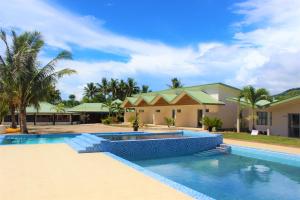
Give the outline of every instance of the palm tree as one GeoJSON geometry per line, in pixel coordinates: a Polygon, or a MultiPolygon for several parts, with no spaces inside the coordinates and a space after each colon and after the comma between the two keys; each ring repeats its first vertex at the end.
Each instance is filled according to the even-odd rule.
{"type": "Polygon", "coordinates": [[[0,124],[2,124],[2,122],[5,116],[8,114],[9,110],[8,105],[6,101],[3,101],[0,97],[0,124]]]}
{"type": "Polygon", "coordinates": [[[15,70],[15,67],[20,59],[20,55],[18,53],[18,47],[15,38],[16,33],[12,30],[13,39],[13,43],[15,47],[10,47],[8,44],[6,33],[2,30],[0,32],[0,38],[3,42],[5,46],[5,55],[3,58],[0,54],[0,94],[2,97],[2,101],[6,101],[8,105],[10,114],[11,116],[11,128],[15,128],[17,127],[15,115],[15,111],[17,106],[16,93],[14,86],[15,85],[14,83],[13,74],[15,70]]]}
{"type": "Polygon", "coordinates": [[[113,79],[113,78],[110,80],[109,87],[112,94],[112,99],[116,99],[116,97],[118,90],[118,86],[119,82],[118,79],[113,79]]]}
{"type": "Polygon", "coordinates": [[[118,85],[118,91],[116,96],[118,96],[115,98],[122,100],[124,100],[126,98],[127,88],[127,84],[124,80],[120,80],[119,84],[118,85]]]}
{"type": "Polygon", "coordinates": [[[171,85],[168,85],[168,87],[172,89],[179,88],[183,87],[183,85],[179,79],[175,77],[176,78],[172,78],[171,81],[171,85]]]}
{"type": "Polygon", "coordinates": [[[140,93],[139,92],[139,87],[137,85],[136,80],[135,82],[133,78],[128,78],[127,81],[127,91],[126,96],[128,97],[132,96],[132,94],[140,93]]]}
{"type": "Polygon", "coordinates": [[[113,111],[114,113],[115,103],[112,101],[110,100],[106,102],[102,105],[107,108],[108,108],[109,114],[109,118],[111,115],[113,111]]]}
{"type": "Polygon", "coordinates": [[[246,103],[250,104],[251,110],[252,125],[252,129],[255,129],[255,124],[254,126],[255,120],[255,113],[256,103],[261,100],[270,100],[270,96],[268,91],[266,89],[262,88],[257,89],[257,90],[252,86],[245,86],[240,93],[238,100],[240,102],[243,97],[246,102],[246,103]]]}
{"type": "Polygon", "coordinates": [[[84,95],[90,100],[92,100],[97,95],[98,91],[98,90],[95,84],[91,82],[92,83],[88,83],[86,86],[85,88],[84,86],[84,95]]]}
{"type": "MultiPolygon", "coordinates": [[[[57,106],[56,104],[54,108],[53,106],[53,110],[57,113],[65,113],[66,109],[65,110],[65,105],[62,103],[58,103],[57,106]]],[[[53,117],[53,125],[55,125],[57,115],[54,114],[53,117]]]]}
{"type": "Polygon", "coordinates": [[[147,93],[152,91],[150,90],[148,85],[142,85],[141,89],[141,93],[147,93]]]}
{"type": "Polygon", "coordinates": [[[97,84],[101,93],[105,96],[106,100],[107,99],[110,91],[109,83],[107,79],[106,78],[102,78],[101,83],[99,84],[97,84]]]}
{"type": "Polygon", "coordinates": [[[25,32],[18,36],[12,31],[12,46],[7,48],[6,52],[12,51],[14,52],[13,63],[11,67],[11,72],[8,74],[13,81],[9,90],[14,94],[20,114],[21,133],[28,133],[26,117],[26,107],[30,105],[37,107],[39,106],[39,102],[46,99],[49,87],[57,82],[57,80],[65,75],[69,75],[75,73],[75,71],[67,68],[55,72],[55,67],[58,61],[64,59],[70,59],[71,55],[69,52],[65,51],[60,52],[57,56],[44,66],[41,66],[38,59],[38,55],[44,45],[44,42],[39,32],[25,32]]]}

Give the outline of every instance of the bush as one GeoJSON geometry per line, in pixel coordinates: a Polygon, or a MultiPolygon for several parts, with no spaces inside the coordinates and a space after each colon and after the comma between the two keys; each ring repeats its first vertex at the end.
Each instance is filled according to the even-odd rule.
{"type": "Polygon", "coordinates": [[[167,124],[168,127],[175,125],[175,120],[172,118],[165,117],[164,119],[166,124],[167,124]]]}
{"type": "Polygon", "coordinates": [[[203,120],[204,127],[205,125],[208,129],[210,132],[214,127],[215,129],[216,130],[217,130],[221,128],[223,124],[221,120],[222,119],[216,118],[210,118],[207,116],[205,116],[203,120]]]}
{"type": "Polygon", "coordinates": [[[102,122],[103,124],[107,125],[111,124],[113,120],[112,117],[108,117],[102,120],[102,122]]]}

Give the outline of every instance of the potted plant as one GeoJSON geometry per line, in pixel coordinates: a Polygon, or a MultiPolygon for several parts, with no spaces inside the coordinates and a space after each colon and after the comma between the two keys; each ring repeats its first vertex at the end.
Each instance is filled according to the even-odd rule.
{"type": "Polygon", "coordinates": [[[207,116],[205,116],[203,120],[203,123],[205,127],[210,133],[212,130],[216,130],[215,131],[221,128],[223,123],[222,122],[220,119],[216,118],[210,118],[207,116]]]}
{"type": "Polygon", "coordinates": [[[170,127],[175,125],[175,120],[172,118],[171,118],[166,117],[164,118],[165,122],[169,128],[170,128],[170,127]]]}
{"type": "Polygon", "coordinates": [[[138,131],[139,127],[138,114],[136,111],[135,116],[135,117],[132,123],[133,129],[133,131],[138,131]]]}

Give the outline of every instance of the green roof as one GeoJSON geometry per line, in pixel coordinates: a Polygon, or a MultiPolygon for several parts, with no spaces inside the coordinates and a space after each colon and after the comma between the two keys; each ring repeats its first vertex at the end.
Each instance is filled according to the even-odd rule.
{"type": "Polygon", "coordinates": [[[37,109],[33,106],[30,106],[26,108],[26,113],[30,114],[33,113],[50,113],[54,114],[57,113],[55,109],[55,105],[51,104],[47,102],[40,102],[39,105],[39,109],[37,109]]]}
{"type": "Polygon", "coordinates": [[[152,102],[153,100],[156,96],[154,95],[149,95],[147,96],[141,96],[142,98],[143,99],[148,103],[152,102]]]}
{"type": "Polygon", "coordinates": [[[81,104],[76,106],[67,110],[70,112],[109,112],[107,107],[102,103],[83,103],[81,104]]]}
{"type": "MultiPolygon", "coordinates": [[[[138,97],[128,97],[125,99],[129,101],[129,103],[132,103],[130,104],[135,105],[136,100],[137,102],[138,97]]],[[[125,102],[124,100],[123,104],[125,102]]]]}
{"type": "Polygon", "coordinates": [[[201,91],[186,91],[186,93],[196,101],[203,104],[226,104],[223,102],[219,101],[207,94],[201,91]]]}
{"type": "Polygon", "coordinates": [[[129,104],[135,105],[138,101],[138,99],[144,99],[149,105],[153,105],[154,100],[158,97],[162,97],[165,101],[173,105],[173,101],[183,93],[189,96],[200,104],[222,105],[225,103],[214,98],[210,95],[204,92],[205,89],[208,89],[213,88],[211,89],[222,87],[228,88],[236,91],[240,91],[239,89],[222,83],[214,83],[212,84],[201,85],[195,86],[185,87],[173,89],[169,89],[153,92],[147,93],[137,94],[132,97],[128,97],[123,103],[124,106],[126,101],[127,102],[131,103],[129,104]]]}
{"type": "Polygon", "coordinates": [[[161,97],[169,103],[173,101],[178,95],[174,94],[160,94],[161,97]]]}
{"type": "Polygon", "coordinates": [[[271,103],[271,107],[272,106],[278,105],[283,103],[287,103],[294,100],[300,99],[300,95],[296,95],[298,96],[290,97],[290,98],[279,101],[275,101],[271,103]]]}

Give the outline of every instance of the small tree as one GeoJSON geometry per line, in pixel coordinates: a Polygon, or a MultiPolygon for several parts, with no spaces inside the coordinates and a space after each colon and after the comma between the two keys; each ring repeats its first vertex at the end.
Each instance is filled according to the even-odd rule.
{"type": "Polygon", "coordinates": [[[256,103],[261,100],[269,100],[271,99],[269,93],[266,89],[262,88],[257,89],[257,90],[252,86],[247,86],[242,89],[242,90],[239,97],[239,101],[243,98],[245,99],[246,103],[250,104],[251,110],[252,128],[253,129],[255,129],[255,113],[256,103]]]}

